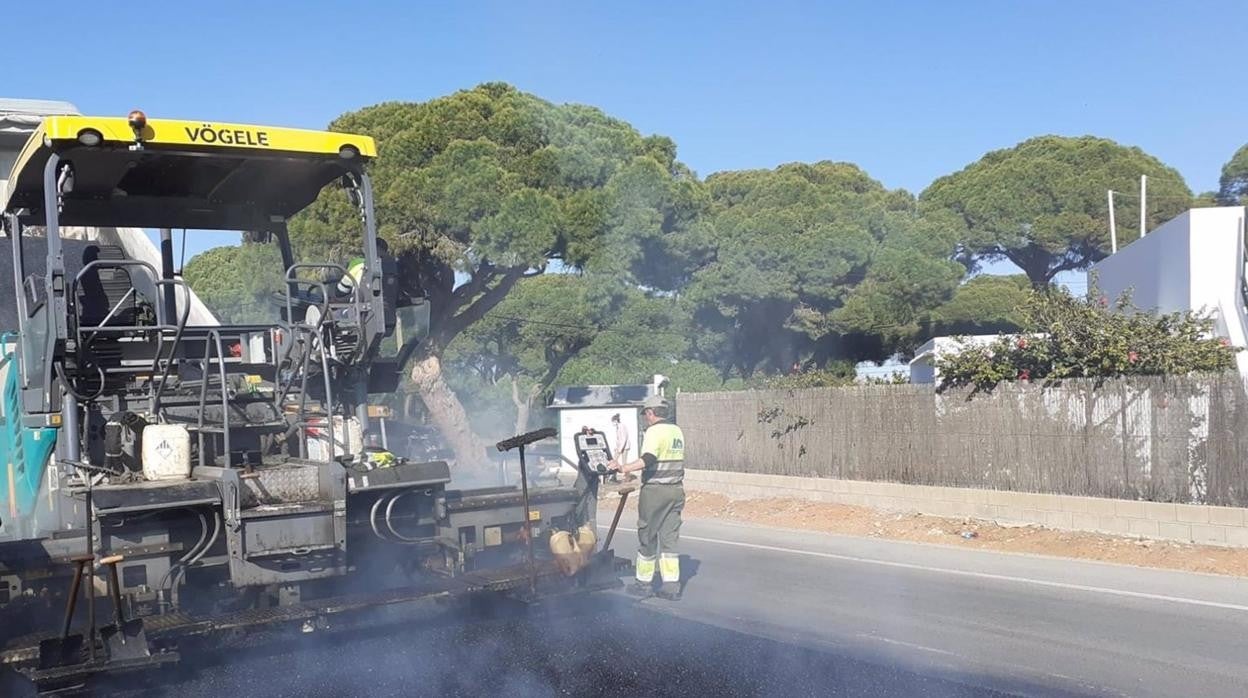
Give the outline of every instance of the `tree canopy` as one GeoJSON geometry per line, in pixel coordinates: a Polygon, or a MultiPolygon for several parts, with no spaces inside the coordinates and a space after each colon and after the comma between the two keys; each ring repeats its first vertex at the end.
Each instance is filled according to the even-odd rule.
{"type": "Polygon", "coordinates": [[[485,393],[507,395],[514,409],[515,433],[524,431],[533,402],[547,393],[566,363],[591,344],[604,328],[604,320],[589,301],[587,284],[579,277],[567,274],[548,274],[520,281],[514,290],[487,316],[471,326],[451,343],[445,356],[448,367],[462,374],[458,381],[459,392],[474,395],[485,393]]]}
{"type": "Polygon", "coordinates": [[[1192,206],[1192,194],[1178,172],[1138,148],[1122,146],[1110,140],[1088,136],[1080,137],[1042,136],[1025,141],[1012,148],[992,151],[961,171],[936,179],[919,197],[924,211],[943,210],[956,214],[963,228],[958,231],[960,256],[972,268],[977,262],[1007,259],[1023,270],[1035,287],[1045,286],[1061,271],[1083,269],[1110,253],[1107,189],[1123,193],[1115,202],[1120,246],[1138,237],[1139,204],[1138,193],[1140,175],[1148,175],[1148,224],[1150,229],[1192,206]]]}
{"type": "Polygon", "coordinates": [[[958,288],[950,300],[933,311],[931,316],[932,322],[930,335],[944,335],[982,334],[1017,331],[1022,325],[1022,309],[1029,296],[1030,283],[1025,275],[978,275],[968,280],[958,288]]]}
{"type": "Polygon", "coordinates": [[[902,190],[890,191],[852,164],[824,162],[813,164],[788,164],[775,169],[720,173],[707,178],[712,204],[712,237],[698,241],[708,245],[686,291],[700,323],[721,337],[718,347],[706,347],[707,356],[725,372],[787,371],[792,363],[813,357],[820,365],[834,358],[872,358],[889,352],[914,331],[921,313],[949,298],[962,275],[962,268],[950,259],[954,246],[944,229],[916,216],[914,197],[902,190]]]}
{"type": "MultiPolygon", "coordinates": [[[[713,174],[703,181],[678,160],[673,140],[646,134],[590,106],[553,104],[504,84],[490,83],[422,103],[386,102],[344,115],[331,128],[373,135],[380,153],[371,167],[380,232],[398,258],[400,284],[431,301],[430,328],[408,382],[465,463],[482,453],[480,434],[525,429],[531,412],[559,385],[645,382],[659,372],[682,390],[838,384],[856,379],[855,364],[903,355],[933,335],[1025,330],[1071,314],[1092,322],[1075,300],[1030,294],[1062,271],[1083,268],[1108,254],[1106,188],[1120,192],[1116,208],[1120,245],[1137,236],[1139,175],[1149,175],[1149,225],[1156,225],[1192,205],[1213,203],[1212,193],[1194,199],[1178,173],[1143,151],[1100,138],[1044,136],[987,154],[961,171],[939,178],[919,196],[888,188],[851,163],[825,161],[713,174]],[[1011,276],[975,275],[983,263],[1013,261],[1025,274],[1011,276]]],[[[255,321],[273,316],[269,294],[281,287],[280,261],[273,245],[247,243],[202,253],[184,271],[203,300],[226,321],[255,321]]],[[[297,258],[305,261],[344,261],[359,249],[357,213],[335,189],[290,223],[297,258]]],[[[968,353],[950,373],[970,382],[1018,375],[1014,361],[1026,361],[1033,377],[1073,375],[1093,370],[1075,362],[1072,345],[1057,343],[1046,349],[1015,347],[991,362],[968,353]]],[[[1187,332],[1194,320],[1136,320],[1126,329],[1096,315],[1116,332],[1152,332],[1145,349],[1097,348],[1119,354],[1086,358],[1119,367],[1132,350],[1128,370],[1181,370],[1185,365],[1157,338],[1187,332]]],[[[1248,145],[1225,166],[1218,201],[1231,202],[1248,193],[1248,145]]]]}
{"type": "MultiPolygon", "coordinates": [[[[498,306],[522,279],[535,277],[552,267],[591,270],[601,282],[598,298],[609,301],[612,294],[635,284],[671,286],[682,272],[675,242],[695,223],[704,204],[700,182],[675,157],[675,144],[663,136],[644,136],[628,124],[589,106],[555,105],[501,83],[491,83],[423,103],[384,103],[342,116],[330,128],[372,135],[378,142],[379,156],[372,170],[380,233],[398,256],[400,280],[412,295],[426,295],[431,305],[429,334],[412,372],[412,381],[461,460],[478,460],[482,444],[472,436],[464,409],[443,380],[440,358],[455,339],[498,306]]],[[[340,257],[344,246],[357,246],[355,216],[341,196],[326,194],[292,223],[292,239],[305,251],[340,257]]]]}
{"type": "MultiPolygon", "coordinates": [[[[492,83],[423,103],[385,103],[345,115],[330,125],[334,129],[368,134],[377,138],[380,156],[372,169],[380,232],[398,255],[403,282],[427,293],[433,306],[428,350],[436,354],[503,299],[521,278],[536,275],[551,266],[608,270],[635,282],[665,285],[670,265],[664,264],[673,235],[695,221],[701,205],[699,182],[676,158],[672,140],[658,136],[645,137],[626,123],[585,105],[555,105],[504,84],[492,83]]],[[[335,196],[324,196],[292,225],[292,237],[302,248],[329,252],[351,242],[342,232],[355,230],[354,213],[335,196]]]]}
{"type": "Polygon", "coordinates": [[[1248,194],[1248,145],[1244,145],[1237,150],[1226,164],[1222,168],[1216,200],[1220,205],[1241,205],[1248,194]]]}
{"type": "Polygon", "coordinates": [[[269,321],[274,315],[277,309],[270,301],[271,293],[281,290],[284,274],[280,254],[276,246],[259,243],[248,243],[237,246],[216,247],[195,256],[185,265],[183,277],[223,323],[243,323],[269,321]]]}

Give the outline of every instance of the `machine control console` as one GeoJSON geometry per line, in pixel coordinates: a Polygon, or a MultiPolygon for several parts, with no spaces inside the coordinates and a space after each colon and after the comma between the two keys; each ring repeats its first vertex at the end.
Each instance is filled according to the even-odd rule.
{"type": "Polygon", "coordinates": [[[605,434],[600,431],[586,429],[574,434],[574,444],[582,469],[598,473],[601,477],[608,475],[607,464],[612,458],[610,449],[605,434]]]}

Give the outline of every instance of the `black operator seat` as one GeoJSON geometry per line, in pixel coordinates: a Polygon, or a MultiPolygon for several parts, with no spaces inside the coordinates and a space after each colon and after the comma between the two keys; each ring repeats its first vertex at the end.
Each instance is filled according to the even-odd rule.
{"type": "MultiPolygon", "coordinates": [[[[126,299],[126,295],[132,287],[131,271],[126,268],[95,267],[84,274],[79,284],[79,322],[82,327],[99,326],[107,319],[110,326],[148,324],[146,316],[152,308],[137,290],[126,299]],[[125,303],[109,319],[107,314],[124,299],[125,303]]],[[[109,245],[90,245],[83,249],[82,262],[84,267],[94,261],[119,261],[127,259],[120,247],[109,245]]]]}

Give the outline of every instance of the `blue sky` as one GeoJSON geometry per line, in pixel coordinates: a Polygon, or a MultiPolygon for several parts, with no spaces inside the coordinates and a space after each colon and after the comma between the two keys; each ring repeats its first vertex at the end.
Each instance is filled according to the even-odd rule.
{"type": "Polygon", "coordinates": [[[1248,92],[1242,87],[1242,48],[1248,36],[1248,2],[975,2],[735,3],[729,2],[527,3],[305,2],[125,3],[104,11],[100,4],[60,0],[54,14],[38,3],[9,3],[4,24],[29,30],[5,32],[2,96],[66,99],[87,113],[122,114],[137,106],[153,116],[321,127],[344,111],[386,100],[424,100],[487,81],[504,80],[553,101],[592,103],[646,131],[674,137],[682,159],[700,173],[824,159],[852,161],[889,186],[919,191],[935,177],[964,167],[984,153],[1039,134],[1096,134],[1141,147],[1177,168],[1196,192],[1216,188],[1220,166],[1247,138],[1248,92]]]}

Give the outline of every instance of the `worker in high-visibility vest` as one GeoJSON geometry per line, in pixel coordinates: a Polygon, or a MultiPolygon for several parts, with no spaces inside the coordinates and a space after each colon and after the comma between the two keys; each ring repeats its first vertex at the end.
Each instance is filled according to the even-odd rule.
{"type": "Polygon", "coordinates": [[[338,298],[343,299],[350,298],[354,289],[358,286],[362,279],[365,266],[365,259],[362,257],[355,257],[350,260],[346,268],[346,274],[340,277],[335,286],[335,290],[338,298]]]}
{"type": "MultiPolygon", "coordinates": [[[[345,275],[339,277],[333,289],[337,300],[345,300],[351,298],[354,290],[362,281],[366,264],[366,258],[361,256],[350,259],[347,264],[345,275]]],[[[389,254],[388,245],[381,237],[376,240],[379,259],[389,254]]]]}
{"type": "Polygon", "coordinates": [[[635,583],[627,590],[631,595],[644,597],[651,595],[656,564],[663,584],[658,596],[675,601],[681,594],[678,546],[685,492],[683,487],[684,467],[684,436],[679,427],[667,421],[667,404],[660,398],[652,398],[643,403],[643,419],[647,425],[639,459],[627,463],[611,462],[607,468],[625,473],[641,470],[641,486],[638,499],[638,529],[639,547],[636,560],[635,583]]]}

